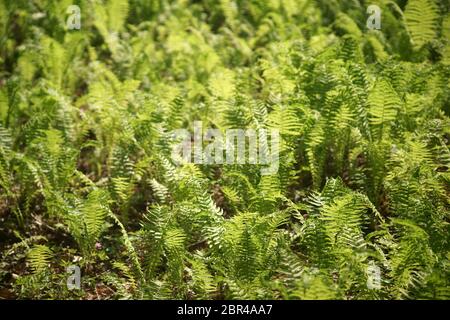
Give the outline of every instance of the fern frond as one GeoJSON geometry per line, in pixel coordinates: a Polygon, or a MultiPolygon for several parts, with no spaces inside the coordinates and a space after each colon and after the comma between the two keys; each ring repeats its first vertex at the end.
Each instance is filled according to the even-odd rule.
{"type": "Polygon", "coordinates": [[[28,263],[29,261],[31,267],[35,273],[38,273],[46,270],[49,268],[49,264],[53,254],[52,250],[48,247],[44,245],[34,245],[30,250],[28,253],[28,263]]]}
{"type": "Polygon", "coordinates": [[[411,41],[415,49],[419,49],[424,45],[428,43],[435,38],[438,27],[438,8],[434,0],[409,0],[405,9],[404,16],[407,28],[411,37],[411,41]]]}
{"type": "Polygon", "coordinates": [[[104,191],[100,190],[95,190],[89,194],[88,197],[81,207],[81,211],[84,219],[85,227],[86,225],[87,236],[95,241],[99,236],[101,232],[104,227],[105,219],[107,215],[108,211],[107,202],[108,204],[108,196],[104,191]]]}
{"type": "Polygon", "coordinates": [[[387,80],[381,79],[375,83],[375,85],[369,94],[368,100],[370,108],[369,111],[371,125],[375,130],[374,134],[378,134],[379,139],[382,137],[386,127],[389,127],[391,123],[395,120],[399,109],[401,105],[401,101],[398,95],[387,80]]]}
{"type": "Polygon", "coordinates": [[[116,32],[121,31],[125,24],[128,15],[129,7],[128,0],[107,0],[106,8],[108,16],[108,26],[110,31],[116,32]]]}

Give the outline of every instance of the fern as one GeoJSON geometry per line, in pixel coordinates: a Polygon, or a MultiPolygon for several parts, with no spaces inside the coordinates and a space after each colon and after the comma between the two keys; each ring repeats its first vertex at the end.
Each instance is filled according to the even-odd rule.
{"type": "Polygon", "coordinates": [[[2,258],[0,264],[1,294],[8,290],[19,298],[66,299],[390,299],[448,299],[449,295],[449,131],[448,5],[434,0],[376,1],[382,12],[381,30],[367,30],[367,2],[350,0],[209,1],[78,0],[82,24],[80,30],[69,30],[66,23],[70,1],[0,1],[0,227],[2,258]],[[259,160],[245,156],[245,163],[208,164],[172,159],[172,149],[178,142],[172,133],[180,128],[189,131],[201,121],[204,151],[209,145],[208,127],[224,134],[233,129],[251,130],[258,136],[259,160]],[[77,264],[84,271],[81,290],[66,290],[66,267],[77,264]],[[274,155],[273,172],[269,172],[268,154],[277,140],[279,149],[274,155]],[[263,139],[263,133],[279,133],[278,140],[263,139]],[[23,260],[30,268],[20,267],[23,260]]]}
{"type": "Polygon", "coordinates": [[[383,136],[385,131],[389,129],[391,124],[396,118],[398,110],[401,104],[401,101],[397,94],[392,87],[387,81],[382,79],[377,83],[368,96],[370,107],[369,111],[370,117],[370,121],[373,128],[377,129],[375,132],[378,136],[380,140],[383,136]]]}
{"type": "Polygon", "coordinates": [[[409,0],[404,13],[407,27],[411,38],[411,41],[415,49],[420,49],[424,45],[428,43],[435,38],[438,27],[438,8],[433,0],[409,0]]]}
{"type": "Polygon", "coordinates": [[[34,245],[30,250],[28,253],[28,261],[33,271],[33,272],[37,273],[48,270],[50,259],[51,261],[52,255],[53,255],[51,249],[44,245],[34,245]]]}

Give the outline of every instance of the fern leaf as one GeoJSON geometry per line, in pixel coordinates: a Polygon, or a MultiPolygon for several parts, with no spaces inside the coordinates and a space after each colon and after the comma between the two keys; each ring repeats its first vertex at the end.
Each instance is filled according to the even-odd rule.
{"type": "Polygon", "coordinates": [[[122,30],[126,21],[128,15],[129,7],[128,0],[108,0],[107,6],[108,22],[109,30],[113,32],[117,32],[122,30]]]}
{"type": "Polygon", "coordinates": [[[369,102],[369,108],[370,122],[372,126],[379,129],[380,137],[383,135],[383,128],[390,123],[396,119],[397,113],[401,105],[401,101],[397,94],[388,81],[382,79],[377,81],[374,87],[369,94],[368,100],[369,102]]]}
{"type": "Polygon", "coordinates": [[[406,21],[406,25],[410,35],[412,44],[415,49],[419,49],[426,44],[435,38],[438,27],[438,9],[434,0],[409,0],[405,10],[404,15],[406,21]]]}
{"type": "Polygon", "coordinates": [[[49,263],[53,255],[51,249],[44,245],[36,245],[32,247],[28,253],[28,260],[34,272],[37,273],[44,271],[49,267],[49,263]]]}

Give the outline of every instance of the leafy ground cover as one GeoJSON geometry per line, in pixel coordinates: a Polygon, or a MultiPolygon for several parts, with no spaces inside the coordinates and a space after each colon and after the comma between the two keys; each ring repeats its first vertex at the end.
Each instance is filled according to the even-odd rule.
{"type": "Polygon", "coordinates": [[[450,299],[449,207],[450,19],[448,2],[429,0],[390,1],[320,0],[172,0],[47,0],[0,0],[0,297],[8,299],[406,299],[450,299]],[[192,129],[195,120],[224,133],[227,129],[278,129],[280,134],[279,168],[275,174],[261,175],[262,164],[176,164],[171,156],[173,129],[192,129]],[[368,5],[380,8],[380,29],[368,28],[368,5]],[[79,289],[66,286],[73,272],[75,265],[81,272],[79,289]],[[71,28],[76,10],[71,5],[79,6],[80,28],[71,28]]]}

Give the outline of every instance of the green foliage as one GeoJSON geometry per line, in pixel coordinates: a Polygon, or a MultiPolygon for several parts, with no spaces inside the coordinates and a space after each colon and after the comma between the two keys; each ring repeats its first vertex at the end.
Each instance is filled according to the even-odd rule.
{"type": "Polygon", "coordinates": [[[367,30],[367,1],[342,0],[203,1],[75,0],[81,11],[81,30],[69,30],[66,23],[70,1],[0,1],[0,299],[5,291],[18,298],[104,299],[450,299],[449,140],[450,71],[449,4],[433,0],[372,1],[382,9],[381,30],[367,30]],[[171,157],[174,129],[192,129],[196,120],[223,133],[230,129],[278,130],[280,134],[279,170],[272,175],[262,175],[263,164],[177,164],[171,157]],[[75,264],[82,269],[81,290],[68,290],[66,268],[75,264]],[[379,270],[376,286],[370,270],[379,270]]]}
{"type": "Polygon", "coordinates": [[[406,21],[406,25],[410,34],[414,48],[419,49],[425,44],[429,42],[435,38],[438,27],[438,18],[439,20],[438,8],[433,0],[410,0],[406,6],[404,15],[406,21]]]}
{"type": "Polygon", "coordinates": [[[43,271],[49,266],[49,260],[51,259],[52,253],[50,249],[46,246],[42,245],[36,245],[32,248],[31,248],[28,254],[28,260],[30,264],[31,269],[36,273],[43,271]]]}

